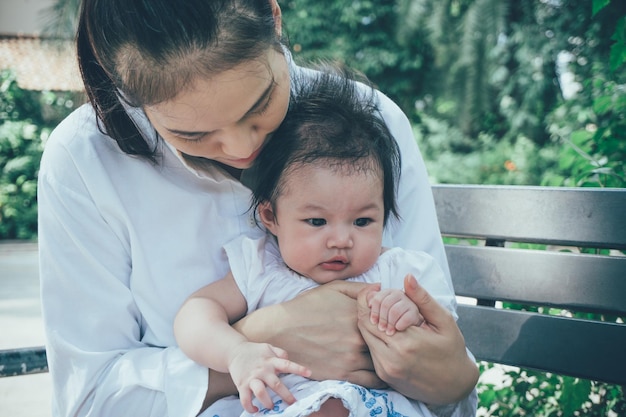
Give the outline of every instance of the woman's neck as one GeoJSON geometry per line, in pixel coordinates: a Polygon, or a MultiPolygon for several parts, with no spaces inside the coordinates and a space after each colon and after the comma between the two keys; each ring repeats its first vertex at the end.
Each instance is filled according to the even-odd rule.
{"type": "Polygon", "coordinates": [[[216,161],[216,165],[220,166],[221,168],[234,178],[241,181],[241,177],[243,170],[236,168],[217,162],[216,161]]]}
{"type": "Polygon", "coordinates": [[[234,178],[240,181],[243,170],[234,168],[225,164],[212,160],[200,157],[191,156],[183,153],[181,153],[182,157],[189,166],[194,169],[205,170],[210,166],[215,166],[221,169],[234,178]]]}

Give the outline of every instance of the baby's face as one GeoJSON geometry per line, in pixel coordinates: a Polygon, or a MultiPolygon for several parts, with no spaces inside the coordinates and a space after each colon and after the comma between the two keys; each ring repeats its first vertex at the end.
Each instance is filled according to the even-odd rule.
{"type": "Polygon", "coordinates": [[[381,173],[370,170],[353,170],[348,172],[344,169],[305,165],[291,173],[287,179],[284,193],[277,199],[273,221],[266,225],[277,238],[283,259],[290,268],[302,275],[308,277],[321,284],[359,275],[371,268],[376,261],[381,252],[384,218],[383,185],[381,173]]]}

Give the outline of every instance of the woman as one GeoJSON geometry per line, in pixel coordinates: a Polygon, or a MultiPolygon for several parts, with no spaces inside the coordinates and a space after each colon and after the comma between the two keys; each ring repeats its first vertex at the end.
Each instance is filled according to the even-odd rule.
{"type": "MultiPolygon", "coordinates": [[[[304,71],[292,64],[280,41],[280,10],[276,0],[153,1],[85,0],[82,7],[77,40],[79,63],[90,102],[64,120],[48,140],[40,171],[39,196],[39,234],[43,311],[53,391],[54,416],[85,415],[194,416],[218,398],[237,392],[229,376],[196,365],[176,347],[172,326],[177,309],[192,292],[227,273],[228,264],[221,247],[236,236],[261,234],[247,213],[250,191],[239,182],[241,172],[251,165],[264,142],[281,123],[288,106],[290,73],[304,71]]],[[[269,342],[288,351],[289,358],[310,368],[314,379],[342,379],[373,387],[387,384],[416,399],[433,404],[476,401],[466,398],[477,380],[477,371],[451,315],[427,298],[419,288],[408,288],[407,295],[417,302],[426,320],[440,330],[431,334],[409,333],[386,340],[365,320],[355,320],[367,307],[363,301],[354,304],[361,286],[327,285],[288,303],[260,310],[241,320],[236,326],[249,340],[269,342]],[[364,338],[372,351],[365,352],[364,338]]],[[[403,169],[398,202],[403,222],[389,229],[383,244],[427,251],[447,269],[423,162],[413,140],[408,120],[395,105],[380,93],[382,114],[401,147],[403,169]]]]}

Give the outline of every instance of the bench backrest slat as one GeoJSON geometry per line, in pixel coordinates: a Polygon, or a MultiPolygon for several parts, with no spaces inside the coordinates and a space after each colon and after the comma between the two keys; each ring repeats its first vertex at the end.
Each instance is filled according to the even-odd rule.
{"type": "Polygon", "coordinates": [[[491,247],[445,245],[457,295],[486,300],[508,301],[524,304],[529,304],[620,315],[626,315],[626,257],[613,257],[491,247]]]}
{"type": "Polygon", "coordinates": [[[459,324],[463,331],[467,346],[484,360],[516,366],[536,369],[579,377],[624,385],[626,381],[626,362],[623,358],[626,344],[626,332],[622,326],[615,324],[563,318],[510,310],[497,310],[485,307],[471,307],[460,305],[459,310],[459,324]]]}
{"type": "Polygon", "coordinates": [[[456,294],[476,299],[478,305],[460,305],[459,310],[459,324],[468,346],[478,359],[613,383],[626,384],[626,362],[624,358],[626,338],[626,258],[613,250],[611,256],[528,249],[513,249],[508,242],[523,242],[549,245],[565,245],[585,248],[626,249],[626,189],[557,188],[505,186],[465,186],[440,185],[432,187],[443,236],[470,237],[478,239],[478,246],[471,246],[465,242],[445,245],[456,294]],[[591,320],[503,309],[501,302],[511,302],[528,306],[528,310],[546,311],[551,307],[570,311],[590,313],[588,317],[601,313],[605,321],[591,320]]]}
{"type": "Polygon", "coordinates": [[[554,244],[578,246],[582,242],[591,247],[605,248],[626,249],[626,193],[619,189],[565,188],[551,187],[461,186],[437,185],[433,190],[442,233],[447,235],[476,236],[522,242],[548,242],[554,244]]]}

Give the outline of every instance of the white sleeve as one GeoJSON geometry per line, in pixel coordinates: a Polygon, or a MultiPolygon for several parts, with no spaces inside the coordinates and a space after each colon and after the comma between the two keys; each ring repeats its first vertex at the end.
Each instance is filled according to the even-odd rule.
{"type": "Polygon", "coordinates": [[[42,300],[48,358],[53,387],[53,414],[60,416],[195,416],[202,405],[208,383],[208,371],[185,357],[178,348],[163,348],[142,343],[142,318],[130,289],[131,260],[129,243],[113,232],[94,203],[90,193],[99,190],[87,190],[71,157],[61,145],[48,143],[41,167],[38,190],[39,220],[40,272],[42,290],[42,300]]]}
{"type": "Polygon", "coordinates": [[[264,246],[265,238],[257,239],[252,239],[245,236],[240,236],[224,245],[224,249],[227,255],[230,267],[234,280],[247,303],[247,315],[259,308],[260,297],[264,294],[268,281],[264,277],[265,268],[264,261],[264,246]]]}
{"type": "Polygon", "coordinates": [[[378,93],[380,100],[380,109],[383,117],[400,148],[402,168],[397,201],[401,218],[399,222],[392,218],[386,228],[384,244],[387,247],[397,247],[425,252],[431,255],[437,262],[445,274],[447,282],[452,286],[448,265],[437,219],[433,197],[424,161],[416,143],[411,125],[407,117],[398,106],[382,93],[378,93]]]}

